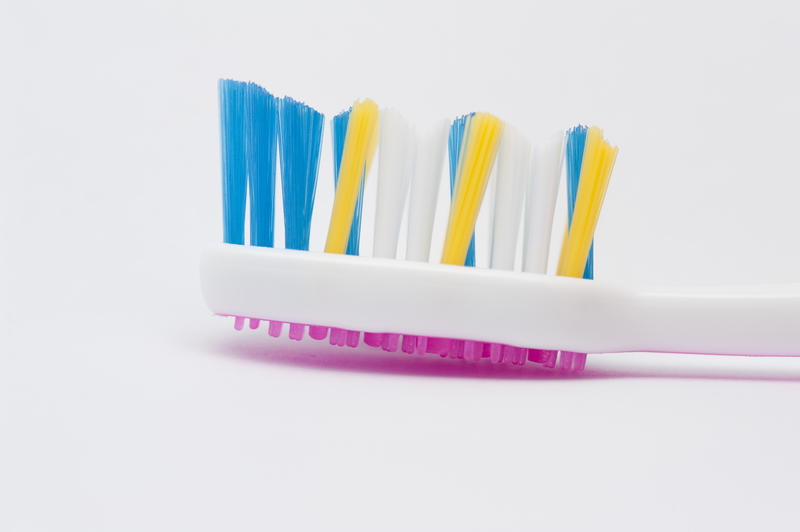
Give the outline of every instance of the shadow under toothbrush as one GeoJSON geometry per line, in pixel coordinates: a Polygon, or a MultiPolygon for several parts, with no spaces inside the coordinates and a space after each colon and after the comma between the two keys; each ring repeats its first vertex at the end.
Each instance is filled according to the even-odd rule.
{"type": "Polygon", "coordinates": [[[384,352],[362,347],[344,350],[306,340],[298,342],[284,338],[265,345],[262,338],[239,336],[230,338],[210,340],[207,344],[216,355],[229,356],[253,362],[318,370],[373,374],[391,376],[502,380],[541,380],[576,381],[599,379],[628,379],[632,378],[786,382],[800,382],[800,367],[776,370],[725,365],[724,360],[729,357],[703,356],[704,362],[713,361],[700,367],[694,362],[689,366],[676,367],[671,364],[643,367],[634,362],[629,368],[608,367],[608,359],[604,364],[603,358],[616,356],[612,354],[590,355],[591,364],[580,373],[548,369],[537,365],[516,366],[448,359],[437,357],[384,352]]]}

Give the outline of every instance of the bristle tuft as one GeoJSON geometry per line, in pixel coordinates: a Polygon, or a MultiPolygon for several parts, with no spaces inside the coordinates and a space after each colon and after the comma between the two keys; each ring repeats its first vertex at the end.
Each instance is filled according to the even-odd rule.
{"type": "Polygon", "coordinates": [[[607,142],[603,137],[602,131],[596,127],[591,127],[587,131],[579,178],[576,191],[573,211],[564,240],[559,260],[558,275],[573,277],[581,277],[585,273],[594,233],[618,150],[607,142]]]}
{"type": "Polygon", "coordinates": [[[285,236],[285,247],[289,249],[307,250],[309,245],[311,218],[313,211],[319,164],[319,159],[324,121],[324,115],[305,104],[284,96],[280,101],[279,107],[280,125],[279,131],[285,236]]]}
{"type": "Polygon", "coordinates": [[[355,103],[350,111],[333,206],[325,248],[326,253],[345,253],[349,238],[358,198],[365,176],[369,174],[369,169],[377,147],[379,114],[378,108],[374,101],[368,99],[355,103]]]}
{"type": "MultiPolygon", "coordinates": [[[[332,123],[334,174],[334,187],[338,185],[341,162],[346,136],[348,123],[351,109],[349,109],[333,117],[332,123]]],[[[351,255],[359,255],[360,242],[361,220],[363,206],[364,184],[365,177],[362,173],[362,180],[358,194],[346,250],[346,254],[351,255]]]]}
{"type": "Polygon", "coordinates": [[[504,129],[504,123],[496,117],[487,113],[477,113],[467,118],[458,165],[441,262],[446,264],[461,265],[465,263],[479,210],[504,129]]]}
{"type": "Polygon", "coordinates": [[[250,210],[250,245],[272,247],[274,242],[274,214],[276,155],[278,122],[278,100],[270,93],[253,82],[247,84],[247,95],[245,105],[246,123],[246,162],[249,188],[250,210]]]}
{"type": "Polygon", "coordinates": [[[408,234],[406,254],[406,260],[427,262],[429,259],[435,211],[441,178],[445,147],[449,125],[446,121],[442,121],[431,129],[420,136],[416,150],[417,158],[409,194],[408,223],[408,234]]]}
{"type": "MultiPolygon", "coordinates": [[[[454,191],[459,167],[461,152],[467,130],[467,122],[476,113],[471,113],[459,117],[454,120],[450,127],[448,139],[449,182],[450,186],[451,202],[454,191]]],[[[475,235],[473,231],[464,264],[466,266],[475,266],[475,235]]]]}
{"type": "MultiPolygon", "coordinates": [[[[587,126],[579,125],[568,130],[566,138],[566,164],[567,186],[567,198],[568,224],[571,224],[574,211],[584,152],[587,130],[587,126]]],[[[594,243],[592,243],[583,276],[586,279],[593,279],[593,265],[594,243]]]]}
{"type": "Polygon", "coordinates": [[[416,134],[413,127],[397,110],[386,109],[381,112],[380,125],[380,145],[377,182],[373,250],[373,257],[396,258],[400,227],[408,194],[408,190],[415,163],[416,141],[416,134]]]}
{"type": "Polygon", "coordinates": [[[223,221],[223,241],[232,244],[244,244],[245,215],[247,190],[246,169],[245,103],[247,91],[247,83],[232,80],[220,79],[218,83],[220,115],[222,174],[223,221]]]}
{"type": "Polygon", "coordinates": [[[525,137],[513,127],[506,127],[498,152],[494,206],[493,210],[490,264],[491,269],[513,270],[516,256],[516,250],[523,202],[525,181],[530,172],[531,154],[531,145],[525,137]]]}

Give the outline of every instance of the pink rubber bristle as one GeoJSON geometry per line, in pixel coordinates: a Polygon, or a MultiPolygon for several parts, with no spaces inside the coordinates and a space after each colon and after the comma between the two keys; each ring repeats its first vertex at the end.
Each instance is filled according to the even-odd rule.
{"type": "Polygon", "coordinates": [[[537,349],[528,349],[527,359],[531,362],[541,364],[545,363],[549,357],[549,351],[545,350],[537,349]]]}
{"type": "Polygon", "coordinates": [[[503,345],[503,362],[508,363],[515,365],[520,365],[524,364],[524,358],[523,349],[515,346],[503,345]]]}
{"type": "Polygon", "coordinates": [[[329,329],[327,327],[315,325],[310,325],[308,334],[312,339],[317,340],[323,340],[327,337],[329,329]]]}
{"type": "Polygon", "coordinates": [[[358,347],[360,336],[360,331],[348,330],[346,333],[346,345],[352,348],[358,347]]]}
{"type": "Polygon", "coordinates": [[[470,361],[479,361],[482,357],[483,347],[482,343],[470,340],[466,340],[464,344],[464,359],[470,361]]]}
{"type": "Polygon", "coordinates": [[[503,358],[503,344],[492,343],[489,348],[490,354],[490,358],[489,356],[491,362],[497,364],[502,362],[503,358]]]}
{"type": "Polygon", "coordinates": [[[417,354],[422,355],[428,353],[428,336],[417,336],[416,341],[416,348],[417,354]]]}
{"type": "Polygon", "coordinates": [[[383,339],[383,333],[364,332],[363,342],[367,345],[373,347],[378,347],[382,345],[383,339]]]}
{"type": "Polygon", "coordinates": [[[344,346],[346,342],[347,332],[346,330],[338,328],[331,328],[330,331],[329,341],[331,345],[344,346]]]}
{"type": "Polygon", "coordinates": [[[305,324],[297,323],[290,323],[289,332],[289,338],[298,341],[302,340],[304,335],[305,324]]]}
{"type": "Polygon", "coordinates": [[[384,351],[393,352],[397,352],[399,345],[400,335],[393,333],[387,333],[383,335],[381,347],[384,351]]]}
{"type": "Polygon", "coordinates": [[[450,339],[446,338],[434,337],[427,337],[427,341],[425,347],[425,353],[438,354],[441,356],[446,356],[450,345],[450,339]]]}
{"type": "Polygon", "coordinates": [[[481,354],[481,358],[490,358],[491,354],[490,350],[491,344],[489,343],[483,343],[483,349],[481,354]]]}
{"type": "MultiPolygon", "coordinates": [[[[587,358],[586,353],[525,348],[503,344],[438,337],[431,337],[411,335],[402,335],[398,333],[371,333],[371,342],[379,338],[382,342],[377,346],[390,353],[400,350],[406,353],[437,354],[444,358],[461,359],[474,362],[482,358],[488,358],[494,363],[523,366],[529,361],[550,369],[556,368],[565,372],[579,372],[585,369],[587,358]]],[[[360,331],[309,325],[309,337],[320,341],[330,334],[330,345],[357,347],[361,338],[360,331]]],[[[251,329],[257,329],[262,319],[234,316],[234,329],[243,330],[246,321],[251,329]]],[[[306,324],[298,323],[289,323],[289,338],[298,341],[303,339],[306,324]]],[[[279,337],[282,331],[283,321],[263,320],[268,322],[268,333],[274,337],[279,337]]],[[[364,333],[365,344],[370,333],[364,333]]]]}
{"type": "Polygon", "coordinates": [[[558,366],[559,370],[569,372],[578,372],[585,368],[586,356],[587,354],[567,351],[561,351],[560,358],[558,366]]]}
{"type": "Polygon", "coordinates": [[[561,351],[559,365],[558,364],[559,370],[566,371],[572,371],[574,358],[577,353],[572,352],[568,351],[561,351]]]}
{"type": "Polygon", "coordinates": [[[279,321],[270,321],[268,328],[268,334],[271,336],[276,338],[279,337],[282,331],[283,322],[279,321]]]}
{"type": "Polygon", "coordinates": [[[417,337],[413,335],[403,335],[401,343],[401,350],[405,353],[411,354],[415,352],[417,344],[417,337]]]}
{"type": "Polygon", "coordinates": [[[464,340],[452,339],[450,345],[449,354],[450,358],[459,359],[464,359],[464,340]]]}

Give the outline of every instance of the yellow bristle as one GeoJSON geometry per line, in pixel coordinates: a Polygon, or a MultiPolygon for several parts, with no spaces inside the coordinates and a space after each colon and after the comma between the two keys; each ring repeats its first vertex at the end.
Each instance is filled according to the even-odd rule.
{"type": "Polygon", "coordinates": [[[368,98],[353,105],[348,122],[338,180],[325,248],[326,252],[343,254],[346,250],[358,196],[362,180],[368,173],[377,148],[378,138],[379,110],[377,104],[368,98]]]}
{"type": "Polygon", "coordinates": [[[600,212],[618,151],[617,147],[611,146],[603,137],[602,130],[592,126],[587,132],[577,193],[571,226],[565,234],[557,271],[558,276],[582,277],[586,264],[600,212]]]}
{"type": "Polygon", "coordinates": [[[446,264],[463,265],[465,260],[483,196],[485,192],[491,167],[495,159],[505,123],[489,113],[476,113],[468,120],[465,130],[451,205],[441,262],[446,264]]]}

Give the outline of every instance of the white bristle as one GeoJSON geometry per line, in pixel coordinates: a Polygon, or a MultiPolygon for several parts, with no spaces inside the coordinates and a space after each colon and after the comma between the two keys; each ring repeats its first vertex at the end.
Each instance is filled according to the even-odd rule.
{"type": "Polygon", "coordinates": [[[442,167],[444,160],[449,124],[448,120],[443,120],[431,129],[419,137],[416,153],[417,157],[416,167],[410,189],[408,220],[408,236],[406,256],[407,260],[427,262],[429,258],[435,211],[442,174],[442,167]]]}
{"type": "Polygon", "coordinates": [[[510,126],[506,126],[499,150],[497,162],[496,187],[494,198],[490,267],[494,269],[513,270],[522,209],[525,180],[531,171],[531,146],[529,141],[517,130],[510,126]]]}
{"type": "Polygon", "coordinates": [[[399,232],[411,177],[413,173],[416,147],[416,135],[412,126],[400,113],[392,109],[386,109],[381,112],[380,125],[380,142],[378,176],[377,183],[373,255],[382,258],[396,258],[399,232]]]}
{"type": "Polygon", "coordinates": [[[528,272],[541,273],[546,273],[555,206],[564,155],[564,132],[560,131],[548,141],[535,147],[533,161],[533,170],[530,174],[526,194],[523,270],[528,272]]]}

